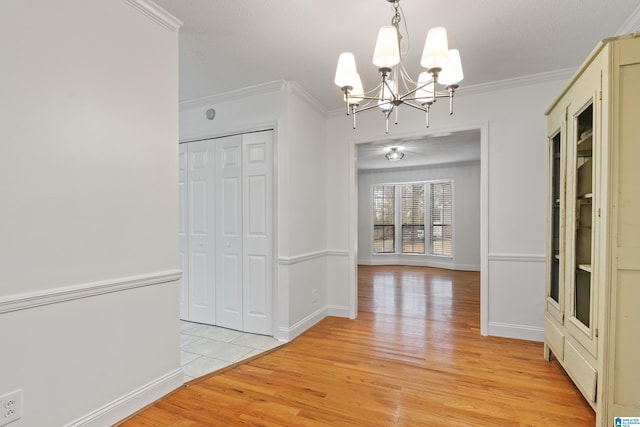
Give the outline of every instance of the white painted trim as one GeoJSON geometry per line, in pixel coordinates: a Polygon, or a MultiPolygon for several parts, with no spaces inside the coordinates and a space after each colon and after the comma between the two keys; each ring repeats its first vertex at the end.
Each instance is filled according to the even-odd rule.
{"type": "Polygon", "coordinates": [[[636,31],[640,30],[640,5],[630,15],[614,35],[616,36],[623,35],[636,31]]]}
{"type": "Polygon", "coordinates": [[[489,122],[483,122],[480,126],[481,139],[480,190],[480,294],[480,333],[483,337],[488,335],[489,310],[489,264],[488,260],[489,244],[489,143],[489,122]]]}
{"type": "Polygon", "coordinates": [[[328,316],[328,308],[325,306],[315,311],[290,327],[280,327],[278,337],[279,341],[288,341],[292,340],[328,316]]]}
{"type": "Polygon", "coordinates": [[[439,260],[432,257],[416,256],[410,256],[395,255],[391,256],[377,256],[367,259],[358,259],[358,265],[380,266],[389,265],[401,265],[423,267],[441,268],[451,270],[474,271],[481,271],[480,265],[476,265],[458,264],[439,260]]]}
{"type": "Polygon", "coordinates": [[[488,254],[489,261],[512,262],[532,262],[543,263],[547,260],[544,254],[520,254],[498,253],[488,254]]]}
{"type": "Polygon", "coordinates": [[[277,92],[282,91],[287,84],[286,80],[277,80],[274,81],[247,87],[240,89],[225,92],[217,94],[180,102],[179,107],[179,111],[195,108],[209,106],[213,104],[236,100],[267,93],[277,92]]]}
{"type": "Polygon", "coordinates": [[[331,316],[347,318],[349,317],[349,307],[347,306],[328,305],[327,308],[327,316],[331,316]]]}
{"type": "Polygon", "coordinates": [[[456,92],[456,96],[472,94],[478,94],[491,93],[500,90],[505,90],[517,88],[522,88],[523,86],[532,85],[553,81],[563,80],[567,81],[573,76],[578,67],[569,68],[540,73],[507,79],[467,86],[461,86],[456,92]]]}
{"type": "Polygon", "coordinates": [[[151,0],[121,0],[125,3],[129,5],[164,28],[170,31],[175,31],[183,26],[183,22],[178,19],[151,0]]]}
{"type": "Polygon", "coordinates": [[[511,324],[496,322],[489,322],[489,335],[494,336],[541,342],[544,342],[544,329],[540,327],[535,327],[524,325],[511,324]]]}
{"type": "MultiPolygon", "coordinates": [[[[396,138],[411,138],[421,136],[427,137],[435,134],[474,130],[480,130],[481,139],[480,208],[480,254],[481,258],[480,269],[480,333],[484,336],[488,336],[489,290],[488,276],[489,264],[488,257],[489,245],[488,238],[489,234],[488,230],[489,226],[488,215],[489,203],[489,121],[462,124],[448,128],[415,132],[399,133],[396,138]]],[[[348,228],[349,232],[348,241],[351,248],[349,252],[349,264],[351,268],[348,280],[349,298],[349,317],[353,319],[357,317],[358,304],[357,299],[357,287],[358,237],[357,233],[358,223],[358,175],[356,149],[356,145],[363,143],[375,142],[388,138],[388,136],[377,138],[355,138],[348,141],[348,201],[348,228]]]]}
{"type": "Polygon", "coordinates": [[[293,93],[294,93],[304,100],[310,105],[314,107],[320,115],[321,114],[325,119],[327,116],[327,111],[325,107],[318,101],[307,91],[296,82],[294,81],[289,81],[288,85],[293,93]]]}
{"type": "Polygon", "coordinates": [[[349,256],[349,251],[345,250],[327,250],[327,256],[347,257],[349,256]]]}
{"type": "Polygon", "coordinates": [[[348,251],[326,250],[297,255],[290,257],[279,257],[278,259],[279,265],[291,265],[300,263],[312,260],[330,256],[347,256],[349,255],[348,251]]]}
{"type": "Polygon", "coordinates": [[[184,376],[182,368],[178,368],[170,372],[121,397],[68,424],[64,427],[86,427],[111,425],[129,416],[149,404],[182,386],[184,382],[184,376]]]}
{"type": "Polygon", "coordinates": [[[150,286],[180,280],[182,276],[181,270],[170,270],[140,275],[76,285],[55,288],[41,291],[17,294],[0,297],[0,314],[13,311],[22,310],[44,305],[52,304],[109,293],[123,291],[141,287],[150,286]]]}

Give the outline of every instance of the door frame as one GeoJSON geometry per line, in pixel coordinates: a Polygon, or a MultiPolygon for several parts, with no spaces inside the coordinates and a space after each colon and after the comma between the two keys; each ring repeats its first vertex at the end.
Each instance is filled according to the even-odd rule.
{"type": "Polygon", "coordinates": [[[278,155],[281,136],[279,130],[279,120],[259,123],[251,124],[245,126],[225,128],[215,132],[201,134],[179,139],[178,145],[204,140],[223,138],[229,136],[266,131],[273,131],[273,137],[272,149],[273,197],[274,199],[272,217],[272,224],[273,236],[271,244],[272,258],[272,275],[271,279],[272,293],[272,337],[279,338],[281,311],[280,301],[277,296],[280,295],[278,260],[278,244],[279,240],[278,223],[278,214],[280,207],[279,201],[280,199],[279,194],[278,155]]]}
{"type": "MultiPolygon", "coordinates": [[[[453,127],[441,128],[434,130],[429,129],[394,135],[394,138],[432,137],[445,133],[453,133],[467,131],[479,131],[481,144],[480,177],[480,335],[488,336],[488,309],[489,294],[488,271],[488,230],[489,226],[488,217],[489,178],[488,173],[489,151],[489,125],[488,121],[468,123],[453,127]]],[[[350,243],[348,288],[349,318],[356,319],[358,311],[357,273],[358,261],[357,249],[358,245],[358,180],[357,157],[357,145],[361,144],[389,140],[389,135],[383,137],[371,138],[353,138],[348,141],[349,172],[348,195],[349,204],[348,209],[348,228],[349,232],[348,239],[350,243]]]]}

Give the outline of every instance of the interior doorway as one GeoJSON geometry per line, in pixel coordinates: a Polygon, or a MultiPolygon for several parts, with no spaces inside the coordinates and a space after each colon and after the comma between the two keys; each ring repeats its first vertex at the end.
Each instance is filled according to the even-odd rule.
{"type": "MultiPolygon", "coordinates": [[[[349,296],[350,306],[350,317],[356,317],[358,312],[357,270],[362,251],[358,240],[361,235],[361,225],[359,219],[359,204],[362,200],[359,187],[358,170],[362,156],[361,147],[365,150],[373,150],[393,146],[402,145],[402,139],[413,141],[422,139],[453,138],[463,134],[474,133],[479,147],[480,177],[478,185],[480,199],[479,204],[479,246],[480,257],[479,261],[480,277],[480,331],[482,335],[487,335],[488,327],[488,245],[487,241],[488,231],[488,123],[479,123],[444,130],[407,134],[393,140],[387,138],[360,140],[352,140],[350,146],[350,151],[352,159],[351,165],[350,216],[349,221],[352,231],[349,238],[357,249],[350,259],[352,273],[349,278],[350,290],[349,296]]],[[[379,159],[384,159],[384,152],[380,152],[379,159]]]]}

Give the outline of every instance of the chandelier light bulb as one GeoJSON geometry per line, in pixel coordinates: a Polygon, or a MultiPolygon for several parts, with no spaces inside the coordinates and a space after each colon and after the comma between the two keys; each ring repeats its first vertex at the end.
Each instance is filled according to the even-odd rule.
{"type": "Polygon", "coordinates": [[[358,78],[354,54],[350,52],[342,52],[339,57],[334,80],[335,84],[339,87],[354,87],[358,78]]]}
{"type": "Polygon", "coordinates": [[[439,74],[438,81],[445,86],[457,84],[464,79],[463,72],[461,64],[460,55],[458,49],[449,49],[449,62],[442,70],[439,74]]]}
{"type": "Polygon", "coordinates": [[[393,26],[382,26],[379,31],[372,62],[375,65],[381,68],[389,68],[399,63],[400,61],[400,56],[397,29],[393,26]]]}
{"type": "Polygon", "coordinates": [[[421,61],[421,65],[427,69],[442,68],[448,63],[448,44],[446,30],[444,27],[434,27],[428,32],[421,61]]]}

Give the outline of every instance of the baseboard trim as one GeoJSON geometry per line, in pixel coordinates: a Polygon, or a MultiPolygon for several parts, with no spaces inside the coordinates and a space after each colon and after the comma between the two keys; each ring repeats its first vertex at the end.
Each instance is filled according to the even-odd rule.
{"type": "Polygon", "coordinates": [[[327,315],[330,316],[349,318],[349,307],[347,306],[328,305],[327,308],[327,315]]]}
{"type": "Polygon", "coordinates": [[[287,328],[283,327],[279,328],[279,333],[278,338],[289,342],[325,318],[328,314],[328,309],[326,306],[317,310],[298,322],[291,326],[287,328]]]}
{"type": "Polygon", "coordinates": [[[78,285],[54,288],[43,291],[24,293],[0,297],[0,314],[13,311],[22,310],[45,305],[54,304],[77,299],[85,298],[98,295],[165,283],[180,280],[183,273],[179,270],[169,270],[146,274],[89,283],[78,285]]]}
{"type": "Polygon", "coordinates": [[[488,327],[488,335],[508,338],[512,338],[532,341],[543,342],[544,340],[544,328],[540,327],[535,327],[523,325],[511,324],[496,322],[489,322],[488,327]]]}
{"type": "Polygon", "coordinates": [[[68,424],[64,427],[86,427],[112,425],[117,422],[124,419],[137,411],[169,393],[182,386],[184,382],[184,377],[182,368],[178,368],[141,387],[68,424]]]}
{"type": "Polygon", "coordinates": [[[456,264],[443,262],[443,263],[432,260],[420,259],[416,259],[414,260],[409,257],[400,259],[395,257],[386,258],[382,256],[381,258],[367,259],[358,259],[358,265],[378,266],[391,265],[413,266],[424,267],[439,268],[452,270],[473,271],[480,271],[480,265],[476,265],[456,264]]]}

